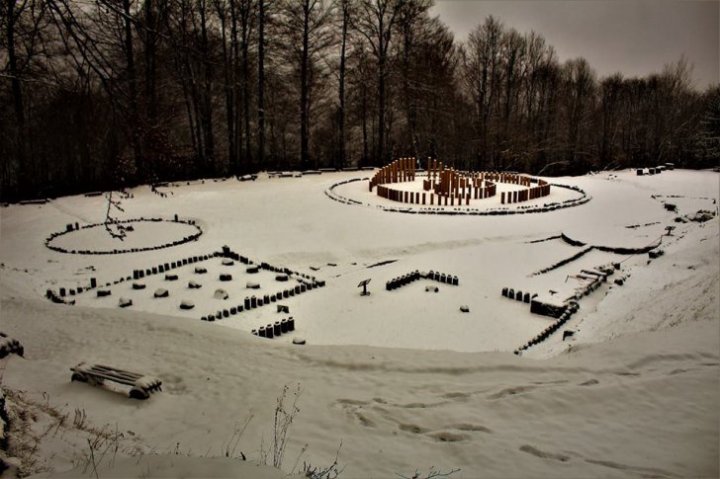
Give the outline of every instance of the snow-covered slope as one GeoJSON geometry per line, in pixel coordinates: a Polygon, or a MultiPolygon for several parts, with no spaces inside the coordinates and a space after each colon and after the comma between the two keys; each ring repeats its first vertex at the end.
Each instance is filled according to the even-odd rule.
{"type": "MultiPolygon", "coordinates": [[[[303,178],[261,179],[253,183],[215,182],[175,187],[167,199],[140,188],[124,204],[127,215],[193,218],[205,230],[198,242],[154,252],[88,257],[55,253],[43,247],[44,238],[73,221],[101,222],[103,198],[65,197],[42,206],[13,206],[0,210],[2,277],[0,330],[23,342],[26,358],[6,361],[3,383],[28,408],[47,418],[29,429],[38,444],[35,469],[67,470],[84,447],[79,431],[63,426],[44,434],[57,420],[42,408],[70,415],[80,410],[96,428],[106,424],[123,435],[121,455],[161,453],[210,458],[224,455],[248,419],[231,456],[259,460],[261,440],[270,441],[275,401],[285,385],[302,390],[283,469],[298,472],[304,460],[323,465],[331,464],[342,441],[339,462],[346,467],[341,477],[379,477],[460,468],[452,477],[717,477],[718,469],[719,274],[718,219],[702,223],[674,221],[702,209],[717,211],[718,175],[710,172],[672,171],[653,177],[635,177],[632,171],[561,180],[582,187],[594,199],[585,205],[549,213],[500,217],[455,217],[397,214],[330,201],[322,192],[350,172],[303,178]],[[286,300],[299,328],[295,334],[272,341],[251,336],[248,330],[282,316],[264,307],[212,324],[176,309],[120,309],[80,294],[76,307],[53,304],[42,298],[46,289],[84,285],[94,276],[101,284],[145,267],[217,250],[224,244],[247,256],[326,279],[328,286],[286,300]],[[580,301],[580,310],[564,327],[576,334],[563,343],[562,330],[518,357],[510,352],[549,325],[550,318],[529,314],[528,305],[501,297],[502,287],[561,295],[582,285],[579,270],[610,262],[621,262],[622,287],[609,282],[580,301]],[[127,399],[125,390],[70,382],[70,368],[82,360],[112,365],[161,377],[165,390],[142,402],[127,399]],[[661,238],[664,255],[649,262],[647,254],[624,256],[596,250],[547,274],[532,274],[580,251],[559,239],[530,243],[562,233],[594,246],[644,246],[661,238]],[[384,282],[409,271],[432,269],[458,275],[460,286],[439,285],[439,293],[425,293],[426,280],[393,291],[384,291],[384,282]],[[372,277],[370,297],[360,297],[357,282],[372,277]],[[310,344],[293,347],[289,339],[303,336],[310,344]],[[678,213],[664,209],[662,201],[676,203],[678,213]],[[668,225],[676,226],[671,236],[662,236],[668,225]],[[470,314],[458,311],[460,304],[470,305],[470,314]]],[[[154,466],[132,472],[118,459],[120,471],[147,478],[154,466]]],[[[246,280],[239,271],[235,294],[245,295],[246,280]]],[[[115,299],[128,284],[112,286],[115,299]]],[[[226,470],[206,465],[208,475],[226,470]]],[[[159,472],[166,462],[152,459],[159,472]]]]}

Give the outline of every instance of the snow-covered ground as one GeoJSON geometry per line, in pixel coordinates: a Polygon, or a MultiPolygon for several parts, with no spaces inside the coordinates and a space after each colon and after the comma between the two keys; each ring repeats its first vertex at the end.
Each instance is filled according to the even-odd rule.
{"type": "MultiPolygon", "coordinates": [[[[38,446],[35,469],[67,470],[87,446],[79,429],[52,425],[56,415],[84,413],[96,429],[106,424],[123,433],[121,455],[178,453],[198,457],[208,475],[229,475],[227,460],[213,467],[213,456],[258,458],[262,438],[269,442],[275,401],[285,385],[303,390],[282,470],[300,469],[303,461],[330,465],[342,441],[339,462],[346,467],[341,477],[381,477],[462,469],[451,477],[716,477],[718,473],[720,276],[718,220],[676,222],[703,209],[717,213],[720,182],[718,173],[680,170],[638,178],[632,170],[551,181],[581,188],[592,200],[582,205],[544,213],[491,216],[448,216],[386,212],[365,181],[345,183],[333,191],[361,204],[347,205],[331,200],[326,193],[334,184],[369,175],[365,172],[330,173],[300,178],[260,178],[255,182],[207,181],[162,188],[165,199],[144,186],[130,191],[119,218],[159,217],[192,220],[204,230],[198,241],[171,248],[120,255],[73,255],[50,251],[43,242],[70,223],[101,224],[107,208],[102,197],[66,196],[42,205],[14,205],[0,209],[1,331],[23,342],[26,359],[6,358],[3,385],[13,391],[10,399],[45,418],[27,427],[38,446]],[[611,263],[622,265],[599,289],[579,300],[580,310],[551,338],[517,356],[511,353],[552,323],[553,319],[529,313],[529,305],[502,297],[503,287],[563,299],[588,283],[580,270],[611,263]],[[125,390],[69,382],[70,368],[83,360],[158,375],[165,389],[144,402],[127,399],[125,390]],[[223,245],[244,256],[297,272],[290,283],[277,282],[274,273],[248,274],[244,264],[223,265],[217,257],[198,263],[209,271],[199,276],[192,265],[174,269],[177,281],[165,281],[163,273],[142,279],[147,289],[132,290],[132,281],[114,282],[142,269],[221,250],[223,245]],[[199,319],[208,313],[242,304],[245,296],[271,294],[296,283],[299,275],[313,276],[327,285],[280,301],[291,312],[278,314],[275,303],[211,323],[199,319]],[[87,287],[93,277],[112,295],[97,299],[95,290],[75,296],[76,306],[56,305],[43,298],[47,289],[87,287]],[[446,272],[459,278],[458,287],[423,279],[387,292],[385,282],[414,270],[446,272]],[[647,254],[623,255],[596,249],[550,272],[535,274],[589,247],[639,248],[657,244],[666,254],[650,261],[647,254]],[[293,315],[297,331],[272,340],[254,337],[249,330],[293,315]],[[359,281],[370,279],[371,296],[360,296],[359,281]],[[130,308],[117,308],[120,296],[134,299],[130,308]],[[151,298],[160,287],[170,290],[169,298],[151,298]],[[219,273],[232,271],[233,282],[219,282],[219,273]],[[178,308],[183,298],[196,304],[192,311],[178,308]],[[213,297],[217,288],[227,289],[228,300],[213,297]],[[557,237],[562,234],[585,245],[576,247],[557,237]],[[189,280],[201,281],[203,288],[188,290],[189,280]],[[305,347],[290,344],[294,338],[307,339],[305,347]],[[236,432],[251,419],[235,445],[236,432]],[[248,289],[248,282],[260,283],[260,290],[248,289]],[[576,332],[563,342],[564,330],[576,332]]],[[[101,227],[62,235],[63,247],[112,249],[115,243],[101,227]]],[[[157,234],[138,228],[127,237],[143,247],[172,241],[172,225],[157,234]]],[[[119,471],[139,476],[173,470],[166,460],[146,459],[146,469],[132,469],[118,458],[119,471]]],[[[535,201],[565,201],[578,193],[558,187],[557,196],[535,201]]],[[[500,208],[498,197],[471,204],[471,208],[500,208]]]]}

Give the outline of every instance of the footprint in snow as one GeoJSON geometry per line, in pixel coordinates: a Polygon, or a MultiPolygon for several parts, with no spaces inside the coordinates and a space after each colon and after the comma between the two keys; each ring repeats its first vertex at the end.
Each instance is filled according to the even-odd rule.
{"type": "Polygon", "coordinates": [[[519,448],[520,452],[521,451],[543,459],[551,459],[556,461],[565,462],[569,461],[570,457],[566,455],[544,451],[538,449],[530,445],[524,445],[519,448]]]}

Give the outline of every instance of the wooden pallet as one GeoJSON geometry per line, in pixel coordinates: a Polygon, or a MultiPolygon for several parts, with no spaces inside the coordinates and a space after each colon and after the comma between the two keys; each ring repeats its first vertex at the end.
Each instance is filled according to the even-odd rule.
{"type": "Polygon", "coordinates": [[[75,381],[86,382],[95,385],[102,384],[106,380],[112,381],[124,385],[130,386],[129,397],[137,399],[145,399],[149,398],[150,394],[156,391],[161,391],[162,381],[158,378],[98,364],[90,365],[82,362],[74,367],[70,368],[73,373],[70,381],[75,381]]]}

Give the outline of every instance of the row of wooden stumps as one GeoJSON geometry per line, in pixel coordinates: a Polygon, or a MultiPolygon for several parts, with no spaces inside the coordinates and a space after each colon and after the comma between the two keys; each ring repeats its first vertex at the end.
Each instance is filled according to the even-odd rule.
{"type": "Polygon", "coordinates": [[[471,199],[480,199],[492,196],[490,190],[484,188],[482,192],[483,196],[479,196],[480,192],[479,190],[476,197],[469,194],[463,196],[457,195],[438,195],[431,192],[416,192],[402,191],[387,187],[378,185],[377,190],[378,196],[394,201],[409,204],[424,205],[452,206],[464,204],[468,206],[471,199]]]}
{"type": "Polygon", "coordinates": [[[504,192],[501,193],[501,204],[509,204],[523,202],[547,196],[550,194],[550,184],[540,179],[538,179],[539,185],[535,187],[531,187],[523,190],[504,192]]]}
{"type": "Polygon", "coordinates": [[[416,162],[415,158],[400,158],[383,167],[377,172],[370,181],[369,188],[371,192],[375,185],[404,182],[414,181],[416,173],[416,162]]]}
{"type": "Polygon", "coordinates": [[[320,287],[324,286],[324,281],[315,283],[303,283],[274,294],[266,294],[262,296],[255,296],[245,297],[243,303],[236,306],[217,311],[216,313],[201,317],[201,320],[210,322],[223,319],[247,311],[262,307],[278,301],[299,295],[316,287],[320,287]]]}
{"type": "Polygon", "coordinates": [[[547,327],[542,331],[523,345],[515,350],[514,354],[518,355],[523,351],[542,342],[555,332],[567,322],[571,319],[572,315],[579,310],[579,305],[575,301],[566,306],[564,310],[557,319],[557,320],[547,327]]]}
{"type": "Polygon", "coordinates": [[[291,316],[289,318],[262,326],[257,329],[252,330],[253,335],[270,339],[289,333],[295,330],[295,319],[291,316]]]}
{"type": "Polygon", "coordinates": [[[517,291],[512,288],[504,287],[502,290],[502,296],[507,298],[526,303],[530,304],[531,300],[538,296],[537,294],[532,294],[528,292],[523,293],[521,290],[517,290],[517,291]]]}
{"type": "Polygon", "coordinates": [[[429,272],[425,273],[416,270],[416,271],[409,273],[386,282],[386,290],[391,291],[421,279],[425,279],[437,281],[445,284],[457,286],[459,285],[459,280],[457,276],[438,272],[431,270],[429,272]]]}
{"type": "Polygon", "coordinates": [[[433,190],[437,194],[443,196],[452,196],[465,198],[469,196],[475,199],[482,199],[495,195],[495,189],[494,182],[489,173],[467,172],[459,172],[452,168],[446,168],[444,164],[434,159],[428,159],[428,164],[427,169],[428,175],[428,179],[424,180],[423,187],[425,191],[433,190]]]}
{"type": "Polygon", "coordinates": [[[397,202],[420,205],[442,206],[469,205],[471,199],[484,199],[497,195],[497,183],[516,184],[526,189],[501,193],[501,204],[511,204],[535,199],[550,195],[550,186],[545,180],[537,179],[537,186],[532,187],[533,179],[529,176],[515,173],[495,172],[460,172],[435,159],[427,158],[427,179],[423,180],[423,192],[402,191],[382,185],[388,184],[414,181],[416,174],[416,158],[401,158],[380,169],[369,182],[370,192],[376,186],[378,196],[397,202]]]}

